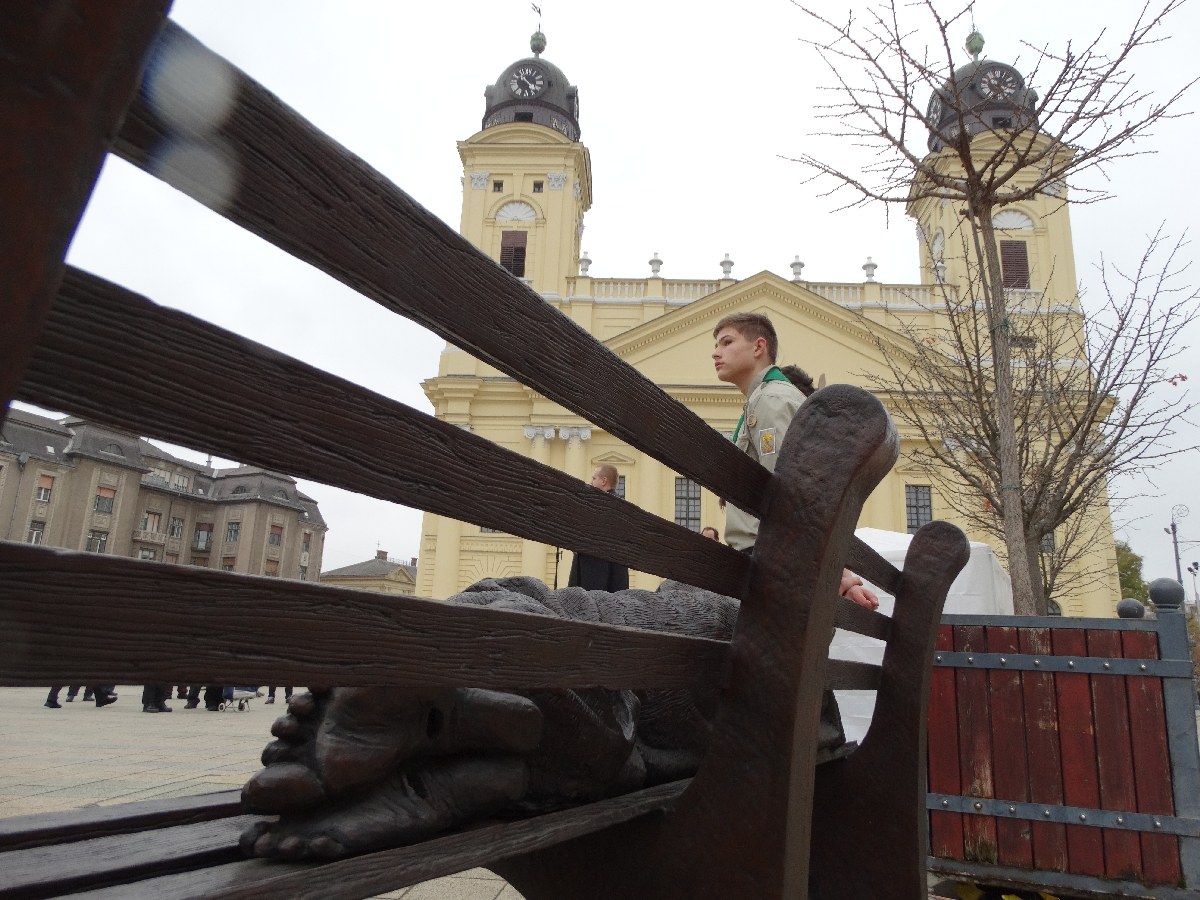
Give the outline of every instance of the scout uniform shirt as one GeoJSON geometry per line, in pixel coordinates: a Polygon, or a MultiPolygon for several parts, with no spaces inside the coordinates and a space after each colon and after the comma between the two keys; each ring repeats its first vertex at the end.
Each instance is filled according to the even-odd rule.
{"type": "MultiPolygon", "coordinates": [[[[776,366],[771,366],[757,375],[743,410],[743,416],[734,438],[736,446],[770,471],[774,472],[780,446],[793,417],[805,399],[804,394],[787,379],[776,366]]],[[[755,544],[759,523],[757,518],[730,504],[726,504],[726,542],[736,550],[746,550],[755,544]]]]}

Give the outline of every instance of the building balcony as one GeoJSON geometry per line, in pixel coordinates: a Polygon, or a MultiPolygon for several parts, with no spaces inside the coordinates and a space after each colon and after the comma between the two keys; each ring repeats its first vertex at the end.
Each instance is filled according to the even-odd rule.
{"type": "Polygon", "coordinates": [[[210,536],[210,538],[197,538],[191,546],[192,551],[203,552],[208,551],[212,549],[214,543],[210,536]]]}
{"type": "Polygon", "coordinates": [[[165,545],[167,537],[166,533],[135,529],[132,533],[132,539],[135,541],[159,545],[165,545]]]}

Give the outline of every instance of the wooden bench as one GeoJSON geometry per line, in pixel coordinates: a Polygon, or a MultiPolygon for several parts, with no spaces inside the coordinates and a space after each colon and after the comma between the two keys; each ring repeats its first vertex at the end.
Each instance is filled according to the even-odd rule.
{"type": "Polygon", "coordinates": [[[10,118],[0,143],[0,207],[5,225],[0,256],[0,394],[130,431],[606,558],[743,600],[731,643],[123,559],[0,543],[0,683],[255,683],[552,688],[722,688],[709,749],[694,778],[523,820],[484,823],[414,845],[319,865],[240,859],[236,836],[246,822],[234,793],[0,821],[0,896],[362,897],[480,865],[492,868],[529,897],[782,898],[924,897],[926,853],[924,725],[934,636],[946,591],[967,557],[966,540],[953,526],[933,522],[915,536],[902,574],[852,536],[862,502],[897,458],[897,434],[881,404],[861,389],[832,385],[807,400],[788,434],[774,477],[388,182],[239,72],[235,107],[218,131],[222,145],[239,158],[239,187],[220,213],[446,339],[763,519],[754,560],[443,422],[63,264],[66,248],[106,153],[113,152],[205,202],[208,190],[154,155],[168,132],[137,88],[148,55],[195,43],[165,18],[163,0],[109,0],[105,4],[11,2],[0,9],[0,94],[10,118]],[[870,733],[849,757],[816,767],[816,733],[824,685],[879,691],[870,733]],[[845,564],[898,598],[891,619],[837,599],[836,583],[845,564]],[[887,641],[881,667],[826,659],[834,624],[887,641]],[[184,399],[199,377],[208,387],[203,415],[184,399]],[[212,612],[201,625],[179,612],[199,602],[212,612]]]}

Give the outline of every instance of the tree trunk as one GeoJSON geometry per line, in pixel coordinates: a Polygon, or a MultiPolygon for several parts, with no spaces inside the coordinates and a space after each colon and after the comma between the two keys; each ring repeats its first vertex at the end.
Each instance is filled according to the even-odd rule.
{"type": "Polygon", "coordinates": [[[1001,484],[997,492],[1001,500],[1005,542],[1014,599],[1014,612],[1018,615],[1040,615],[1035,599],[1026,543],[1022,503],[1023,489],[1015,428],[1015,409],[1012,378],[1010,332],[1002,272],[992,219],[992,205],[972,203],[969,208],[973,223],[977,254],[981,267],[981,282],[988,319],[990,344],[992,351],[1001,484]]]}

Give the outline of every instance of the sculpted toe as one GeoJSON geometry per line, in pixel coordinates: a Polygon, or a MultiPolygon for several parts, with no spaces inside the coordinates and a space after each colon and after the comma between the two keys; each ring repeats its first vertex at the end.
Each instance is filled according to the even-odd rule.
{"type": "Polygon", "coordinates": [[[248,810],[254,812],[274,813],[302,809],[316,804],[325,799],[325,792],[316,774],[306,767],[297,763],[280,763],[268,766],[254,775],[244,786],[242,792],[242,804],[248,810]]]}

